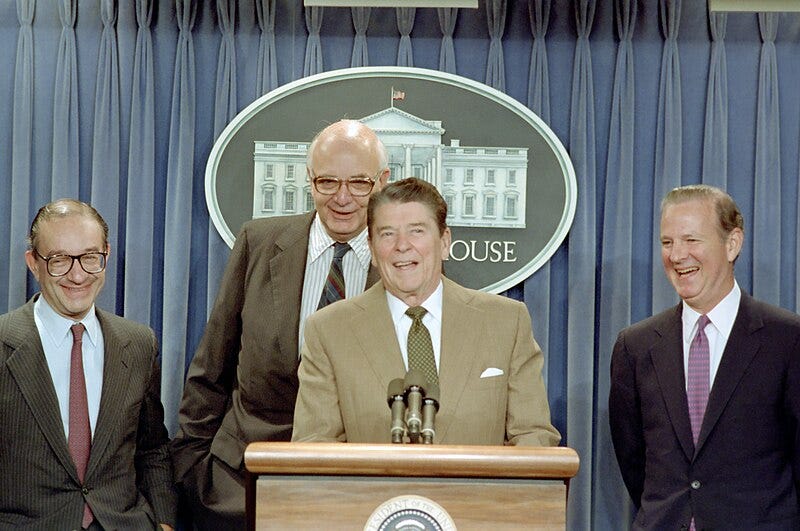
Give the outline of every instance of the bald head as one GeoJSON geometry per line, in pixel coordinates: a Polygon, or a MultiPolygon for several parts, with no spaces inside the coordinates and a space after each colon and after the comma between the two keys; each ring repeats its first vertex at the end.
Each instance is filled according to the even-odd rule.
{"type": "Polygon", "coordinates": [[[315,158],[319,155],[323,155],[335,150],[343,149],[353,153],[359,153],[365,156],[373,158],[377,161],[377,166],[373,174],[388,167],[388,162],[385,147],[372,129],[357,120],[343,119],[328,126],[317,134],[310,144],[307,154],[307,167],[313,170],[315,158]]]}

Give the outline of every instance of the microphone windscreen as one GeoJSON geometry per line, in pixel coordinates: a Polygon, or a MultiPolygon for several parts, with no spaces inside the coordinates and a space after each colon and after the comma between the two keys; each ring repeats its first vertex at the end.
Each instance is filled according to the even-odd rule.
{"type": "Polygon", "coordinates": [[[413,386],[419,387],[425,389],[427,386],[427,380],[422,372],[416,369],[411,369],[405,374],[404,388],[407,389],[413,386]]]}
{"type": "Polygon", "coordinates": [[[438,385],[431,383],[427,384],[427,390],[425,398],[426,401],[430,400],[434,402],[438,411],[439,404],[440,390],[438,385]]]}
{"type": "Polygon", "coordinates": [[[401,378],[398,378],[391,380],[388,387],[387,396],[390,406],[395,397],[403,395],[405,390],[404,384],[404,380],[401,378]]]}

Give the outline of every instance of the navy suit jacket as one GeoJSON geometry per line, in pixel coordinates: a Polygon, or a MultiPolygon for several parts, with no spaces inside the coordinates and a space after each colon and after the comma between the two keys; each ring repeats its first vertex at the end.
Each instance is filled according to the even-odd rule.
{"type": "Polygon", "coordinates": [[[621,331],[615,345],[611,363],[611,385],[609,411],[612,437],[622,476],[638,510],[634,529],[687,529],[693,515],[697,529],[721,529],[800,530],[800,427],[800,315],[762,303],[743,293],[739,309],[711,390],[696,449],[692,437],[685,387],[682,343],[681,304],[621,331]]]}

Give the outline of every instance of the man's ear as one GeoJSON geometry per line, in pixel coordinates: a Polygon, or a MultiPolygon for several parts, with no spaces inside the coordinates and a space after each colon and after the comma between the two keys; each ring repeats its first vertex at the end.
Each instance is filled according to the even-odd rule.
{"type": "Polygon", "coordinates": [[[36,261],[37,259],[33,250],[30,249],[25,252],[25,261],[28,268],[35,277],[38,282],[39,279],[38,274],[38,270],[36,261]]]}
{"type": "Polygon", "coordinates": [[[727,258],[729,262],[733,262],[737,258],[741,251],[743,244],[744,234],[741,228],[735,228],[728,234],[726,242],[726,248],[727,258]]]}

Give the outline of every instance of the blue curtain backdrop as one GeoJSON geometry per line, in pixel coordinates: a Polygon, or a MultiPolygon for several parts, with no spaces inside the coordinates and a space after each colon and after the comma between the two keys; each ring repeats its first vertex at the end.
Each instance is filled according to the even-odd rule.
{"type": "Polygon", "coordinates": [[[170,431],[174,432],[185,370],[201,337],[227,251],[210,225],[204,195],[204,168],[215,138],[233,115],[266,91],[309,74],[360,64],[381,65],[412,64],[418,67],[444,70],[493,85],[537,111],[560,137],[573,159],[580,189],[572,232],[545,268],[507,293],[528,304],[535,332],[547,354],[546,378],[554,423],[583,461],[570,492],[569,529],[618,530],[629,526],[630,503],[619,476],[608,435],[607,402],[610,351],[618,329],[677,301],[663,277],[658,252],[658,199],[673,185],[705,182],[726,187],[740,204],[746,219],[746,243],[735,270],[742,289],[797,312],[800,293],[798,233],[800,103],[800,14],[733,13],[709,17],[704,3],[675,0],[481,0],[479,9],[353,10],[349,8],[304,8],[299,0],[132,0],[7,0],[0,7],[0,95],[0,122],[6,132],[0,140],[0,253],[0,312],[19,306],[38,289],[24,266],[25,235],[35,209],[53,198],[69,194],[94,203],[112,226],[112,256],[102,306],[152,326],[160,336],[164,368],[162,395],[170,431]]]}

